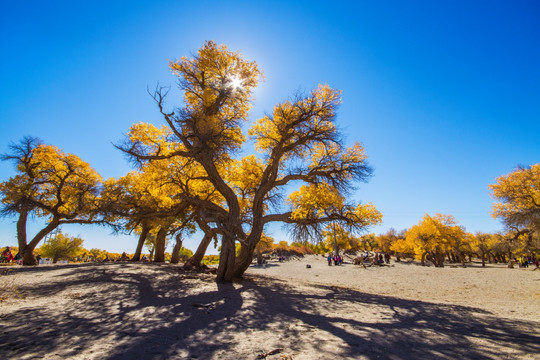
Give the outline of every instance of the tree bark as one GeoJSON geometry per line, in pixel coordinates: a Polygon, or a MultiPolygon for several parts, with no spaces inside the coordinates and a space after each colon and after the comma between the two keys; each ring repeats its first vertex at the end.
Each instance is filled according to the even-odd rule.
{"type": "Polygon", "coordinates": [[[142,225],[141,233],[139,239],[135,253],[131,260],[132,261],[140,261],[140,259],[145,240],[151,228],[144,222],[142,225]]]}
{"type": "Polygon", "coordinates": [[[482,267],[485,267],[485,252],[483,251],[481,251],[481,257],[482,263],[482,267]]]}
{"type": "Polygon", "coordinates": [[[32,240],[25,247],[22,256],[23,261],[23,265],[33,266],[38,264],[38,263],[33,253],[34,249],[45,236],[58,227],[59,221],[54,217],[49,224],[44,228],[38,232],[32,240]]]}
{"type": "Polygon", "coordinates": [[[435,254],[436,263],[436,267],[444,267],[444,254],[437,252],[435,254]]]}
{"type": "Polygon", "coordinates": [[[28,211],[24,210],[20,212],[19,213],[19,218],[17,222],[17,236],[19,249],[19,253],[22,259],[24,257],[24,253],[26,249],[27,245],[27,237],[26,226],[28,215],[28,211]]]}
{"type": "Polygon", "coordinates": [[[184,264],[184,269],[189,270],[193,268],[201,269],[201,262],[206,252],[207,248],[212,240],[215,233],[214,231],[206,231],[203,238],[196,251],[192,257],[184,264]]]}
{"type": "Polygon", "coordinates": [[[232,282],[234,273],[235,259],[235,243],[234,239],[229,236],[225,235],[222,238],[222,245],[220,255],[220,259],[217,271],[216,280],[218,282],[232,282]]]}
{"type": "Polygon", "coordinates": [[[242,278],[244,273],[248,269],[252,262],[254,256],[255,248],[260,239],[262,232],[262,227],[261,230],[252,228],[252,231],[248,237],[245,243],[242,244],[239,255],[236,260],[234,275],[235,278],[242,278]]]}
{"type": "Polygon", "coordinates": [[[179,262],[180,255],[180,251],[182,247],[182,238],[181,233],[178,233],[176,236],[176,242],[172,252],[171,259],[171,263],[174,264],[178,264],[179,262]]]}
{"type": "Polygon", "coordinates": [[[154,262],[164,262],[165,260],[165,244],[168,228],[169,227],[164,226],[160,227],[160,228],[156,237],[154,250],[155,250],[154,258],[154,262]]]}

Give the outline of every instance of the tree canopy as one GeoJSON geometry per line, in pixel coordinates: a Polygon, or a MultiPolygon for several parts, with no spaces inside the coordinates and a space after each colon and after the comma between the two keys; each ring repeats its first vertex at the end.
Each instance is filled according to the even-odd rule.
{"type": "Polygon", "coordinates": [[[508,229],[516,231],[535,232],[540,233],[540,164],[536,164],[529,167],[519,167],[514,171],[509,174],[501,176],[497,179],[496,183],[488,186],[492,191],[492,195],[498,201],[493,204],[493,216],[501,220],[508,229]]]}
{"type": "Polygon", "coordinates": [[[2,197],[2,207],[1,214],[6,215],[17,215],[17,237],[24,264],[33,265],[36,261],[32,251],[45,236],[62,224],[84,224],[102,222],[99,201],[99,195],[101,180],[100,175],[85,162],[75,155],[64,153],[55,146],[42,144],[37,138],[26,137],[17,144],[11,144],[9,153],[2,155],[2,160],[10,160],[15,163],[17,174],[4,182],[0,183],[0,193],[2,197]],[[33,214],[46,219],[46,225],[27,243],[27,232],[26,228],[28,216],[33,214]]]}

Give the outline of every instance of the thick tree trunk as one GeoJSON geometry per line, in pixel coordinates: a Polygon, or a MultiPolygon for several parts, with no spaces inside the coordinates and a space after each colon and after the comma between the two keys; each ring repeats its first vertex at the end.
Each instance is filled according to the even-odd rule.
{"type": "Polygon", "coordinates": [[[179,262],[180,255],[180,251],[182,247],[182,234],[180,233],[179,232],[176,236],[176,242],[172,252],[171,259],[171,263],[176,264],[180,263],[179,262]]]}
{"type": "Polygon", "coordinates": [[[46,227],[39,231],[26,247],[24,248],[24,252],[22,255],[23,265],[30,265],[28,266],[39,265],[33,253],[34,250],[39,243],[45,236],[58,227],[59,223],[58,220],[53,218],[49,224],[46,227]]]}
{"type": "Polygon", "coordinates": [[[164,262],[165,260],[165,244],[168,228],[169,227],[163,226],[159,229],[157,236],[156,234],[155,247],[154,262],[164,262]]]}
{"type": "Polygon", "coordinates": [[[34,249],[27,246],[25,249],[23,255],[22,253],[23,265],[26,266],[30,266],[37,265],[38,263],[34,255],[33,256],[33,251],[34,249]]]}
{"type": "Polygon", "coordinates": [[[131,260],[132,261],[140,261],[140,259],[145,240],[151,228],[143,222],[141,232],[137,246],[135,253],[131,260]]]}
{"type": "Polygon", "coordinates": [[[263,264],[263,259],[262,252],[263,251],[259,250],[257,252],[257,264],[259,265],[263,264]]]}
{"type": "Polygon", "coordinates": [[[236,260],[234,275],[235,278],[242,278],[244,273],[249,267],[252,263],[256,246],[259,241],[262,234],[262,227],[259,229],[252,229],[252,231],[248,237],[245,243],[243,243],[240,249],[240,252],[236,260]]]}
{"type": "Polygon", "coordinates": [[[444,267],[444,260],[445,262],[444,254],[442,253],[437,253],[437,257],[438,267],[444,267]]]}
{"type": "Polygon", "coordinates": [[[444,267],[444,254],[439,252],[436,252],[435,255],[435,266],[438,267],[444,267]]]}
{"type": "Polygon", "coordinates": [[[216,281],[219,282],[232,282],[234,273],[235,259],[235,243],[234,239],[229,236],[224,235],[222,238],[222,246],[221,248],[219,265],[217,270],[216,281]]]}
{"type": "Polygon", "coordinates": [[[214,234],[213,230],[208,232],[206,232],[202,240],[193,256],[184,264],[184,269],[189,270],[193,268],[201,269],[201,262],[211,241],[212,241],[214,234]]]}
{"type": "Polygon", "coordinates": [[[17,222],[17,236],[19,249],[19,253],[22,259],[24,257],[24,253],[26,249],[27,245],[27,238],[26,225],[28,216],[28,212],[26,211],[21,211],[19,214],[19,218],[17,222]]]}

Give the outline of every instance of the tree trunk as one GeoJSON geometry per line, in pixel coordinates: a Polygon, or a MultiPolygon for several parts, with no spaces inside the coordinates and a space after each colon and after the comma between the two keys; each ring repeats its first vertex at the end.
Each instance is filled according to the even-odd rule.
{"type": "Polygon", "coordinates": [[[145,223],[143,223],[142,226],[141,232],[137,246],[135,253],[131,260],[132,261],[140,261],[140,259],[145,240],[151,228],[145,223]]]}
{"type": "Polygon", "coordinates": [[[176,242],[172,252],[171,259],[171,263],[174,264],[178,264],[179,262],[180,255],[180,251],[182,247],[182,234],[180,233],[179,232],[176,236],[176,242]]]}
{"type": "Polygon", "coordinates": [[[21,211],[19,214],[19,218],[17,222],[17,236],[19,249],[19,253],[21,256],[21,258],[24,258],[24,253],[27,246],[27,238],[26,225],[28,216],[28,212],[26,211],[21,211]]]}
{"type": "Polygon", "coordinates": [[[22,256],[23,261],[23,265],[30,265],[28,266],[39,265],[33,253],[34,250],[39,243],[45,236],[58,227],[59,221],[54,217],[46,227],[39,231],[26,247],[24,248],[24,252],[22,256]]]}
{"type": "Polygon", "coordinates": [[[216,280],[218,282],[232,282],[234,273],[235,259],[235,240],[231,237],[225,234],[222,238],[222,244],[219,263],[217,271],[216,280]]]}
{"type": "Polygon", "coordinates": [[[339,250],[336,235],[336,231],[335,222],[333,222],[333,229],[334,247],[334,253],[337,257],[339,254],[339,250]]]}
{"type": "Polygon", "coordinates": [[[31,249],[28,245],[25,249],[23,255],[22,253],[23,265],[26,266],[31,266],[36,265],[38,264],[36,259],[34,255],[33,254],[33,249],[31,249]]]}
{"type": "Polygon", "coordinates": [[[160,228],[156,237],[155,244],[155,249],[154,262],[164,262],[165,260],[165,245],[168,228],[168,227],[164,226],[160,227],[160,228]]]}
{"type": "Polygon", "coordinates": [[[438,267],[444,267],[444,254],[442,253],[437,252],[435,253],[436,265],[438,267]]]}
{"type": "Polygon", "coordinates": [[[253,259],[256,246],[260,239],[262,232],[262,228],[256,230],[252,229],[252,231],[248,237],[245,243],[242,244],[239,255],[236,260],[234,275],[235,278],[242,278],[244,273],[248,269],[251,264],[253,259]]]}
{"type": "Polygon", "coordinates": [[[201,269],[201,262],[205,254],[207,249],[215,234],[213,230],[209,231],[205,231],[205,234],[202,240],[193,256],[184,264],[183,268],[187,270],[194,268],[201,269]]]}
{"type": "Polygon", "coordinates": [[[155,244],[150,251],[149,257],[149,261],[153,261],[155,248],[155,244]]]}
{"type": "Polygon", "coordinates": [[[482,263],[482,267],[485,267],[485,252],[483,251],[481,251],[481,257],[482,263]]]}
{"type": "Polygon", "coordinates": [[[263,259],[262,252],[263,251],[259,250],[257,252],[257,264],[259,265],[263,264],[263,259]]]}
{"type": "Polygon", "coordinates": [[[429,253],[425,252],[423,254],[422,252],[421,261],[421,266],[425,266],[425,263],[426,257],[428,254],[429,253]]]}

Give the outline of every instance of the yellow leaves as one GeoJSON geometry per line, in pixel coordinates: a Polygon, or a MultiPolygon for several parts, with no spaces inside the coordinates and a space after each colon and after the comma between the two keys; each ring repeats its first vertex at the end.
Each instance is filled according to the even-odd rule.
{"type": "Polygon", "coordinates": [[[336,189],[325,183],[318,184],[302,185],[299,190],[290,194],[288,201],[293,208],[291,216],[292,220],[299,220],[309,218],[321,218],[327,216],[327,209],[339,209],[343,207],[344,199],[336,189]]]}
{"type": "Polygon", "coordinates": [[[414,250],[415,255],[420,255],[427,252],[434,251],[441,253],[451,250],[456,244],[461,242],[466,236],[464,230],[457,223],[453,216],[449,215],[437,214],[430,216],[426,214],[418,225],[412,226],[406,233],[405,244],[401,244],[400,246],[414,250]]]}
{"type": "Polygon", "coordinates": [[[164,125],[160,128],[158,128],[152,124],[140,122],[132,125],[128,134],[130,141],[135,142],[139,142],[145,145],[151,145],[164,142],[171,133],[171,131],[168,127],[164,125]]]}
{"type": "Polygon", "coordinates": [[[506,225],[513,226],[532,226],[540,229],[540,224],[534,220],[540,212],[540,164],[536,164],[526,168],[520,168],[510,174],[499,177],[496,183],[488,186],[493,192],[493,197],[500,201],[493,204],[493,217],[498,218],[502,218],[506,225]]]}
{"type": "Polygon", "coordinates": [[[207,41],[198,52],[196,57],[192,59],[183,57],[178,61],[170,62],[169,66],[175,75],[179,76],[181,86],[184,91],[184,97],[185,109],[190,115],[192,122],[190,126],[193,133],[200,134],[204,137],[212,139],[211,143],[215,145],[224,144],[233,148],[237,148],[245,141],[240,128],[240,122],[247,120],[251,105],[250,101],[252,93],[262,75],[255,62],[249,62],[243,59],[241,53],[228,51],[226,45],[217,45],[212,41],[207,41]]]}
{"type": "Polygon", "coordinates": [[[254,155],[249,155],[239,160],[236,160],[231,162],[227,171],[226,177],[229,183],[234,186],[243,191],[254,191],[259,186],[263,173],[264,165],[261,160],[254,155]]]}
{"type": "Polygon", "coordinates": [[[103,179],[85,162],[75,155],[64,153],[55,146],[45,145],[39,145],[31,151],[31,157],[25,165],[21,160],[18,167],[19,174],[2,184],[2,191],[5,196],[3,200],[4,204],[16,204],[22,201],[31,201],[34,205],[38,204],[37,209],[38,215],[48,215],[53,213],[61,217],[69,217],[94,210],[97,197],[97,186],[103,179]]]}
{"type": "Polygon", "coordinates": [[[292,208],[291,217],[292,221],[300,221],[304,220],[315,221],[318,219],[335,219],[348,225],[356,229],[364,229],[369,226],[379,224],[382,220],[382,214],[370,203],[352,206],[345,203],[345,197],[335,188],[326,183],[302,185],[299,190],[289,195],[288,202],[292,208]]]}
{"type": "Polygon", "coordinates": [[[172,134],[172,130],[168,127],[164,125],[158,128],[152,124],[140,122],[131,126],[128,135],[129,140],[137,147],[144,146],[148,155],[155,155],[166,156],[176,151],[181,151],[185,150],[184,146],[178,142],[168,140],[172,134]]]}
{"type": "Polygon", "coordinates": [[[325,239],[324,244],[327,249],[333,250],[336,243],[337,243],[338,248],[345,251],[351,249],[351,241],[353,238],[352,234],[344,229],[340,224],[332,223],[327,225],[326,229],[321,233],[325,239]]]}
{"type": "Polygon", "coordinates": [[[364,227],[367,226],[379,224],[382,222],[383,215],[380,213],[372,203],[368,203],[364,204],[358,204],[354,211],[349,214],[346,213],[346,216],[351,219],[357,224],[364,227]]]}
{"type": "MultiPolygon", "coordinates": [[[[337,90],[332,89],[327,85],[319,85],[318,89],[313,90],[311,94],[305,98],[293,102],[289,101],[276,105],[274,108],[272,117],[266,116],[256,121],[249,131],[249,135],[256,139],[255,148],[261,152],[268,152],[279,144],[281,147],[289,147],[296,143],[301,139],[307,136],[313,138],[310,140],[314,143],[320,142],[323,138],[329,138],[324,134],[330,134],[336,131],[333,119],[335,115],[335,111],[341,100],[341,92],[337,90]]],[[[294,155],[302,156],[301,152],[294,155]]]]}
{"type": "Polygon", "coordinates": [[[263,251],[267,250],[272,249],[272,248],[274,244],[274,238],[270,236],[263,233],[262,235],[261,233],[260,239],[256,246],[256,251],[263,251]]]}
{"type": "Polygon", "coordinates": [[[70,237],[60,232],[53,237],[46,241],[38,250],[39,254],[43,257],[51,258],[55,261],[61,259],[66,259],[73,260],[82,254],[84,250],[83,246],[82,248],[83,240],[80,238],[74,237],[70,237]]]}

